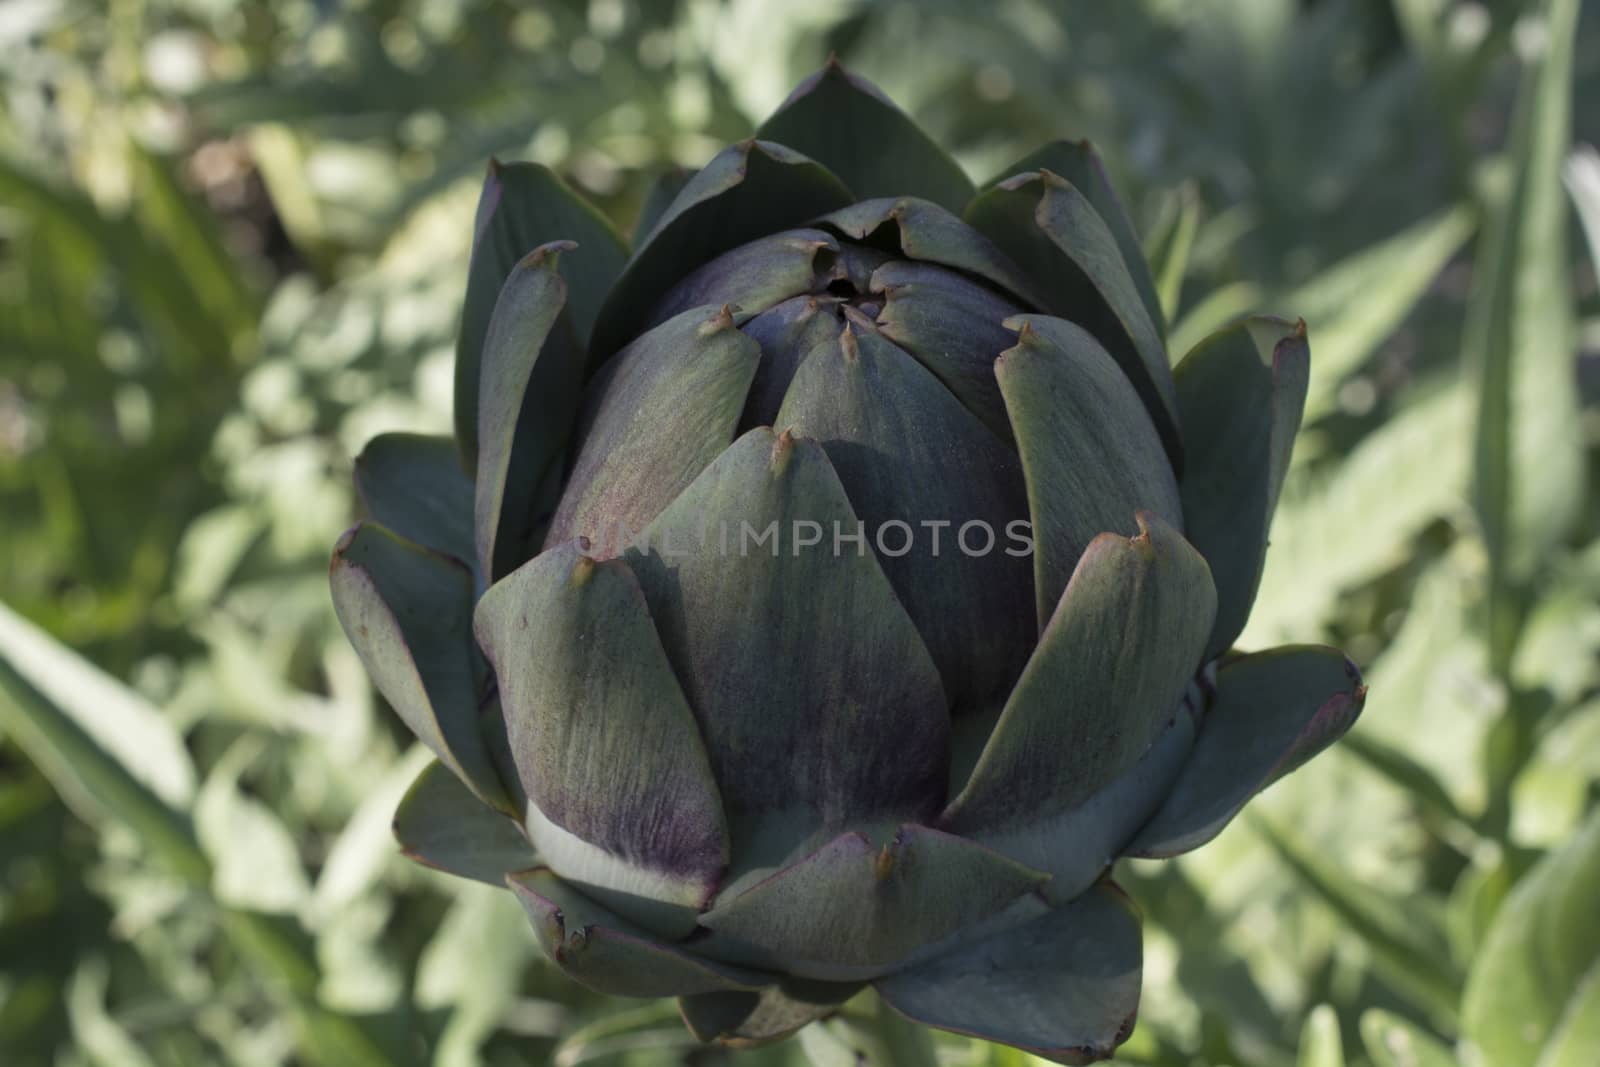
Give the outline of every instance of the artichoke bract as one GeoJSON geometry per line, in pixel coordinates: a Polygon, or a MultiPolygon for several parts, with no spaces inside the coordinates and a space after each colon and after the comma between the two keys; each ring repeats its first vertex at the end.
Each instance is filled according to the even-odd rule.
{"type": "Polygon", "coordinates": [[[676,996],[695,1035],[736,1045],[776,1039],[828,1014],[867,984],[909,1019],[1076,1063],[1108,1056],[1131,1031],[1140,991],[1141,939],[1137,913],[1108,875],[1118,856],[1170,857],[1213,838],[1251,796],[1344,733],[1364,703],[1359,674],[1339,651],[1309,646],[1234,653],[1262,571],[1267,532],[1301,415],[1310,359],[1304,323],[1257,316],[1220,331],[1170,369],[1163,316],[1133,228],[1089,144],[1051,143],[980,188],[876,88],[830,62],[755,133],[692,175],[670,175],[649,202],[631,253],[603,217],[542,166],[491,164],[479,206],[457,361],[454,439],[392,434],[372,441],[355,465],[368,516],[336,546],[330,577],[338,616],[384,698],[437,757],[402,801],[394,826],[406,853],[423,863],[512,889],[553,963],[590,989],[630,997],[676,996]]]}

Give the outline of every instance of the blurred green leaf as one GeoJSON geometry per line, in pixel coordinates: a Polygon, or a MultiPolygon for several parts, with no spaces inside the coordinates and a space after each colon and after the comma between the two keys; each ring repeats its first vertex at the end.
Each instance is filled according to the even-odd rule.
{"type": "Polygon", "coordinates": [[[1450,960],[1438,922],[1416,899],[1382,895],[1357,882],[1341,869],[1310,852],[1287,831],[1258,819],[1251,822],[1288,868],[1370,948],[1383,973],[1405,994],[1433,1016],[1449,1024],[1455,1019],[1461,978],[1450,960]]]}
{"type": "Polygon", "coordinates": [[[1198,192],[1192,184],[1185,184],[1176,195],[1177,208],[1168,232],[1160,242],[1157,251],[1150,256],[1165,321],[1174,322],[1179,311],[1183,285],[1200,220],[1201,206],[1198,192]]]}
{"type": "Polygon", "coordinates": [[[1340,594],[1374,578],[1410,557],[1412,540],[1433,520],[1458,510],[1464,504],[1469,475],[1465,443],[1471,431],[1469,398],[1460,386],[1410,397],[1391,419],[1361,440],[1329,471],[1293,465],[1279,501],[1260,589],[1240,645],[1246,647],[1326,639],[1325,626],[1340,594]]]}
{"type": "Polygon", "coordinates": [[[1525,586],[1582,514],[1585,478],[1575,379],[1575,334],[1567,246],[1567,205],[1559,175],[1570,144],[1573,51],[1580,0],[1546,0],[1538,36],[1543,55],[1526,70],[1509,149],[1515,171],[1509,195],[1495,206],[1479,255],[1477,288],[1466,329],[1469,363],[1478,377],[1478,422],[1475,453],[1474,500],[1491,560],[1491,658],[1497,671],[1504,671],[1515,643],[1517,625],[1511,590],[1525,586]]]}
{"type": "Polygon", "coordinates": [[[1536,1063],[1546,1067],[1577,1067],[1600,1060],[1600,908],[1600,809],[1596,809],[1568,843],[1542,860],[1514,889],[1501,910],[1469,975],[1462,1009],[1463,1033],[1487,1061],[1495,1064],[1536,1063]]]}
{"type": "Polygon", "coordinates": [[[1338,1016],[1332,1005],[1323,1004],[1316,1007],[1307,1015],[1301,1034],[1297,1063],[1297,1067],[1346,1067],[1338,1016]]]}
{"type": "Polygon", "coordinates": [[[1363,1042],[1376,1067],[1457,1067],[1457,1061],[1450,1049],[1435,1037],[1409,1021],[1382,1009],[1371,1009],[1362,1015],[1360,1027],[1363,1042]]]}
{"type": "Polygon", "coordinates": [[[1564,174],[1567,186],[1580,217],[1597,276],[1600,276],[1600,152],[1592,145],[1582,145],[1573,150],[1566,163],[1564,174]]]}
{"type": "Polygon", "coordinates": [[[1339,387],[1351,373],[1359,369],[1411,314],[1443,268],[1471,236],[1475,226],[1471,210],[1460,205],[1418,223],[1331,266],[1312,279],[1278,298],[1274,311],[1306,319],[1312,348],[1312,370],[1304,420],[1307,425],[1335,410],[1339,387]]]}
{"type": "Polygon", "coordinates": [[[153,793],[164,804],[181,809],[189,803],[195,791],[195,768],[181,736],[161,712],[136,692],[82,658],[0,602],[0,664],[51,703],[72,724],[122,766],[126,774],[153,793]]]}

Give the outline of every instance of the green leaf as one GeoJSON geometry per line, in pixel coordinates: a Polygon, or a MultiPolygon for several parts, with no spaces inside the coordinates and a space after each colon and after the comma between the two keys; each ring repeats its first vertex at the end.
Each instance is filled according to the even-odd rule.
{"type": "Polygon", "coordinates": [[[874,987],[892,1008],[918,1023],[1019,1047],[1057,1063],[1080,1064],[1106,1058],[1131,1034],[1139,1001],[1142,949],[1137,911],[1119,888],[1107,881],[1042,918],[988,938],[917,967],[877,980],[874,987]]]}
{"type": "Polygon", "coordinates": [[[728,814],[737,857],[745,834],[781,856],[813,831],[836,830],[876,817],[930,817],[944,792],[948,753],[949,712],[934,662],[873,555],[831,552],[833,530],[854,532],[858,520],[823,450],[816,442],[758,427],[735,442],[646,530],[645,543],[624,557],[639,579],[665,647],[700,725],[728,814]]]}
{"type": "Polygon", "coordinates": [[[1414,900],[1381,894],[1355,880],[1349,872],[1311,851],[1286,828],[1275,828],[1260,819],[1251,824],[1294,875],[1341,920],[1347,930],[1362,940],[1373,953],[1378,970],[1402,993],[1445,1025],[1455,1025],[1461,978],[1451,962],[1436,920],[1414,900]]]}
{"type": "Polygon", "coordinates": [[[581,896],[545,868],[509,875],[506,881],[520,901],[547,956],[570,977],[594,991],[616,996],[652,997],[689,995],[699,993],[756,990],[773,978],[707,960],[657,938],[581,896]]]}
{"type": "Polygon", "coordinates": [[[1366,692],[1355,667],[1336,649],[1309,646],[1280,648],[1228,660],[1216,674],[1215,691],[1200,723],[1194,749],[1163,805],[1127,850],[1134,855],[1164,857],[1191,850],[1215,837],[1257,792],[1294,770],[1343,734],[1359,715],[1366,692]]]}
{"type": "Polygon", "coordinates": [[[576,242],[565,266],[572,320],[580,346],[587,343],[600,308],[622,270],[627,254],[625,245],[605,218],[550,170],[539,164],[491,162],[479,202],[457,353],[455,380],[455,430],[468,469],[477,466],[479,378],[485,341],[502,287],[518,262],[540,246],[556,242],[576,242]]]}
{"type": "Polygon", "coordinates": [[[428,548],[470,563],[475,559],[473,532],[473,482],[461,471],[456,443],[449,437],[387,432],[369,440],[354,462],[354,485],[369,516],[398,534],[428,548]]]}
{"type": "Polygon", "coordinates": [[[1466,328],[1469,364],[1478,377],[1479,403],[1475,455],[1474,501],[1490,556],[1492,653],[1497,671],[1509,658],[1516,634],[1510,591],[1528,582],[1582,514],[1586,477],[1575,377],[1576,340],[1567,248],[1567,207],[1559,175],[1570,142],[1573,52],[1580,0],[1547,0],[1541,36],[1544,53],[1525,74],[1509,151],[1517,167],[1510,195],[1492,212],[1476,271],[1477,289],[1466,328]]]}
{"type": "Polygon", "coordinates": [[[851,318],[842,337],[812,350],[797,371],[775,424],[820,442],[864,527],[860,544],[842,551],[873,552],[940,670],[947,698],[957,710],[980,710],[1004,700],[1038,634],[1030,616],[1031,566],[1015,534],[1025,530],[1028,512],[1018,458],[948,392],[933,374],[861,318],[851,318]],[[932,533],[942,533],[943,544],[935,548],[932,533]]]}
{"type": "Polygon", "coordinates": [[[1020,316],[1005,323],[1018,331],[1016,345],[1000,355],[994,367],[1020,453],[1032,522],[1035,607],[1041,631],[1046,626],[1090,542],[1103,533],[1132,534],[1138,526],[1134,515],[1147,510],[1181,533],[1184,520],[1177,482],[1155,427],[1125,376],[1093,336],[1069,321],[1043,316],[1020,316]]]}
{"type": "Polygon", "coordinates": [[[1449,1047],[1431,1034],[1409,1021],[1382,1009],[1373,1008],[1365,1012],[1360,1019],[1360,1030],[1364,1044],[1375,1067],[1457,1067],[1458,1061],[1449,1047]]]}
{"type": "Polygon", "coordinates": [[[512,819],[480,802],[443,763],[434,761],[421,771],[394,811],[392,826],[394,839],[407,857],[427,867],[500,887],[508,873],[531,869],[540,863],[537,854],[512,819]]]}
{"type": "Polygon", "coordinates": [[[792,975],[838,982],[869,979],[904,966],[908,959],[997,916],[1048,881],[1048,875],[1031,870],[973,842],[921,826],[906,823],[882,843],[859,831],[843,834],[805,858],[736,894],[725,893],[699,923],[720,936],[753,948],[792,975]]]}
{"type": "MultiPolygon", "coordinates": [[[[130,203],[142,228],[170,251],[195,302],[238,343],[253,336],[262,308],[249,280],[241,270],[241,259],[226,247],[214,216],[180,186],[172,161],[143,148],[136,138],[130,138],[132,170],[137,189],[130,203]]],[[[237,351],[225,354],[241,361],[248,353],[237,351]]]]}
{"type": "Polygon", "coordinates": [[[953,395],[1002,441],[1014,446],[1013,430],[994,371],[997,356],[1016,343],[1016,336],[1002,324],[1023,311],[1022,306],[969,278],[937,266],[900,260],[881,265],[872,276],[872,289],[885,303],[875,322],[879,331],[926,366],[953,395]]]}
{"type": "Polygon", "coordinates": [[[1185,533],[1207,560],[1217,589],[1217,625],[1206,646],[1208,660],[1229,649],[1244,628],[1262,578],[1270,525],[1287,472],[1294,440],[1299,428],[1310,364],[1304,324],[1257,316],[1244,320],[1208,339],[1185,357],[1176,370],[1178,406],[1185,436],[1186,464],[1180,483],[1185,533]]]}
{"type": "Polygon", "coordinates": [[[1304,421],[1308,424],[1335,411],[1340,386],[1402,325],[1433,287],[1437,277],[1477,228],[1472,209],[1458,205],[1421,221],[1333,265],[1281,297],[1280,306],[1292,308],[1314,328],[1318,341],[1307,393],[1304,421]]]}
{"type": "MultiPolygon", "coordinates": [[[[75,732],[104,752],[104,758],[117,764],[132,781],[170,808],[184,810],[192,800],[195,790],[195,767],[181,735],[162,712],[132,688],[103,671],[0,602],[0,664],[14,680],[7,686],[17,688],[16,705],[51,709],[49,717],[61,716],[60,729],[75,732]]],[[[35,728],[45,727],[41,719],[35,728]]]]}
{"type": "Polygon", "coordinates": [[[827,168],[781,145],[749,139],[723,151],[689,181],[636,250],[603,306],[589,352],[591,373],[637,333],[664,294],[690,272],[724,252],[755,239],[797,226],[853,201],[851,194],[827,168]]]}
{"type": "Polygon", "coordinates": [[[1050,280],[1046,311],[1082,325],[1105,347],[1134,385],[1149,412],[1176,467],[1181,464],[1182,447],[1172,374],[1158,319],[1152,319],[1111,229],[1082,190],[1049,170],[1019,174],[976,196],[965,214],[965,220],[987,236],[1031,277],[1050,280]]]}
{"type": "Polygon", "coordinates": [[[473,579],[465,565],[398,537],[378,524],[367,522],[348,530],[336,546],[329,572],[336,615],[378,689],[416,737],[424,743],[485,802],[509,812],[510,804],[478,728],[478,697],[471,630],[473,579]]]}
{"type": "MultiPolygon", "coordinates": [[[[53,701],[17,670],[10,647],[0,646],[0,725],[80,815],[98,822],[108,819],[127,823],[150,853],[191,884],[209,886],[211,869],[186,816],[176,811],[135,774],[124,761],[106,750],[64,706],[53,701]]],[[[0,623],[9,626],[15,617],[0,605],[0,623]]]]}
{"type": "Polygon", "coordinates": [[[1171,225],[1171,231],[1160,246],[1159,261],[1155,266],[1157,290],[1165,321],[1174,321],[1181,304],[1183,283],[1187,273],[1201,216],[1201,199],[1194,184],[1186,183],[1177,191],[1178,213],[1171,225]]]}
{"type": "Polygon", "coordinates": [[[670,288],[646,318],[641,329],[648,330],[688,310],[705,305],[727,305],[751,315],[762,313],[789,298],[822,290],[827,282],[828,266],[839,257],[840,247],[836,237],[819,229],[795,229],[758,238],[727,251],[689,273],[670,288]]]}
{"type": "Polygon", "coordinates": [[[531,542],[541,517],[534,513],[541,482],[557,462],[578,414],[584,356],[570,330],[567,286],[557,267],[560,258],[574,249],[571,241],[541,245],[513,267],[496,300],[482,347],[476,432],[479,449],[474,490],[475,555],[481,582],[492,583],[535,553],[539,547],[531,542]]]}
{"type": "Polygon", "coordinates": [[[544,544],[548,547],[581,537],[589,537],[598,556],[616,556],[730,445],[762,354],[758,344],[738,330],[728,309],[708,306],[688,310],[635,339],[592,381],[580,430],[582,441],[544,544]]]}
{"type": "Polygon", "coordinates": [[[215,763],[197,796],[193,814],[199,839],[212,862],[211,892],[216,899],[226,905],[265,914],[290,914],[299,912],[309,896],[310,886],[296,839],[275,810],[241,790],[239,778],[261,754],[260,739],[245,736],[232,744],[215,763]]]}
{"type": "Polygon", "coordinates": [[[1215,596],[1203,561],[1180,535],[1149,513],[1140,513],[1137,537],[1102,534],[1090,544],[967,782],[940,821],[956,832],[972,835],[1031,866],[1055,872],[1053,848],[1060,849],[1054,818],[1085,803],[1100,789],[1135,767],[1174,720],[1189,713],[1178,703],[1198,666],[1215,608],[1215,596]]]}
{"type": "Polygon", "coordinates": [[[1338,1016],[1333,1007],[1326,1004],[1317,1005],[1307,1016],[1301,1030],[1297,1067],[1346,1067],[1338,1016]]]}
{"type": "Polygon", "coordinates": [[[953,213],[929,201],[912,197],[869,199],[820,218],[819,223],[856,240],[896,248],[907,259],[936,264],[986,280],[1036,308],[1042,308],[1046,300],[1037,283],[1031,279],[992,242],[953,213]]]}
{"type": "Polygon", "coordinates": [[[853,1005],[848,1010],[800,1031],[798,1042],[814,1067],[922,1067],[939,1061],[931,1032],[893,1011],[877,997],[872,997],[871,1015],[853,1005]]]}
{"type": "MultiPolygon", "coordinates": [[[[1100,155],[1087,140],[1072,142],[1058,140],[1042,146],[1005,170],[984,188],[999,184],[1005,178],[1027,172],[1049,171],[1065,179],[1083,193],[1110,231],[1149,318],[1159,332],[1165,329],[1164,302],[1158,292],[1133,223],[1110,181],[1100,155]]],[[[1178,280],[1181,285],[1181,265],[1178,280]]]]}
{"type": "Polygon", "coordinates": [[[761,139],[781,143],[825,165],[847,185],[857,200],[906,195],[922,197],[955,212],[961,211],[973,194],[973,185],[958,165],[875,86],[831,60],[824,69],[803,81],[756,133],[761,139]]]}
{"type": "Polygon", "coordinates": [[[1415,537],[1432,522],[1459,509],[1468,481],[1468,449],[1463,445],[1470,430],[1470,407],[1464,386],[1455,383],[1441,390],[1405,398],[1394,416],[1352,448],[1330,472],[1297,467],[1288,477],[1272,527],[1271,546],[1250,621],[1239,643],[1256,646],[1321,639],[1341,595],[1410,558],[1415,537]],[[1373,500],[1384,500],[1384,508],[1370,507],[1373,500]]]}
{"type": "Polygon", "coordinates": [[[693,929],[697,912],[709,904],[730,858],[726,822],[695,719],[677,683],[635,577],[620,560],[595,562],[573,541],[546,551],[491,587],[478,602],[474,625],[479,644],[495,667],[511,751],[530,802],[524,819],[528,835],[543,857],[569,881],[631,919],[655,928],[648,911],[653,901],[668,905],[676,920],[668,937],[681,938],[693,929]]]}
{"type": "Polygon", "coordinates": [[[1578,1067],[1600,1058],[1600,912],[1595,906],[1600,897],[1600,810],[1595,810],[1571,841],[1545,857],[1518,883],[1496,917],[1485,944],[1472,964],[1462,1005],[1463,1033],[1488,1063],[1536,1064],[1540,1067],[1578,1067]]]}
{"type": "Polygon", "coordinates": [[[1591,144],[1576,147],[1568,158],[1564,171],[1564,178],[1580,217],[1596,272],[1600,275],[1600,153],[1591,144]]]}
{"type": "Polygon", "coordinates": [[[781,1039],[817,1020],[830,1016],[863,987],[858,983],[841,984],[787,977],[756,992],[728,992],[693,995],[682,998],[678,1004],[684,1022],[695,1037],[704,1042],[716,1041],[734,1048],[747,1048],[781,1039]]]}

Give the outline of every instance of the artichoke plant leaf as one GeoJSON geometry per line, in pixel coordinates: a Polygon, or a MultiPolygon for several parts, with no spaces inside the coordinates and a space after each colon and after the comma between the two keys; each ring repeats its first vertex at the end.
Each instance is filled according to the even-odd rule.
{"type": "Polygon", "coordinates": [[[964,222],[959,216],[933,202],[917,197],[901,196],[866,200],[822,217],[817,223],[856,240],[887,244],[909,260],[935,264],[972,275],[1010,293],[1014,298],[1042,310],[1047,300],[1036,283],[988,238],[964,222]]]}
{"type": "Polygon", "coordinates": [[[898,260],[881,265],[872,276],[872,292],[883,297],[883,308],[876,320],[877,329],[927,367],[974,415],[1007,444],[1015,446],[1013,430],[993,369],[996,358],[1015,343],[1015,334],[1002,323],[1024,312],[1023,306],[966,277],[932,264],[898,260]]]}
{"type": "Polygon", "coordinates": [[[760,345],[737,328],[729,309],[708,306],[689,310],[637,338],[591,383],[582,424],[582,442],[545,541],[547,547],[581,536],[592,539],[597,554],[614,557],[726,449],[733,437],[761,356],[760,345]]]}
{"type": "Polygon", "coordinates": [[[478,700],[471,629],[473,577],[465,564],[406,540],[374,522],[361,522],[345,533],[335,549],[329,571],[334,607],[346,634],[380,692],[415,735],[484,802],[507,811],[511,807],[478,726],[478,700]]]}
{"type": "Polygon", "coordinates": [[[854,199],[847,188],[824,166],[783,145],[751,139],[726,148],[689,180],[636,249],[605,301],[589,349],[590,373],[637,334],[664,295],[692,271],[721,254],[753,240],[796,226],[850,203],[854,199]]]}
{"type": "Polygon", "coordinates": [[[782,403],[799,365],[814,348],[837,339],[841,331],[839,317],[832,312],[838,298],[824,295],[790,298],[755,316],[741,327],[743,333],[757,342],[761,349],[761,357],[740,421],[741,429],[776,425],[782,403]]]}
{"type": "Polygon", "coordinates": [[[1028,510],[1018,458],[917,361],[863,321],[855,320],[835,342],[815,348],[800,365],[778,416],[777,425],[820,442],[864,526],[861,540],[843,551],[873,552],[941,671],[947,697],[957,710],[979,709],[1004,699],[1038,633],[1029,617],[1031,566],[1018,535],[1025,535],[1028,510]]]}
{"type": "Polygon", "coordinates": [[[528,841],[507,814],[488,807],[472,794],[444,764],[435,760],[420,773],[402,799],[394,814],[393,833],[405,856],[425,866],[496,886],[503,886],[506,874],[538,866],[539,859],[528,841]]]}
{"type": "Polygon", "coordinates": [[[1087,546],[1101,533],[1134,534],[1136,512],[1149,510],[1180,533],[1184,523],[1178,485],[1155,428],[1131,385],[1107,352],[1087,331],[1067,321],[1046,316],[1021,316],[1006,323],[1019,331],[1016,345],[1000,355],[993,368],[1012,424],[1026,479],[1035,548],[1033,555],[1035,601],[1040,630],[1045,628],[1087,546]]]}
{"type": "MultiPolygon", "coordinates": [[[[1084,804],[1100,789],[1135,766],[1182,711],[1179,701],[1198,666],[1215,611],[1215,595],[1203,559],[1179,534],[1153,514],[1141,512],[1137,537],[1100,534],[1084,553],[968,781],[941,818],[941,826],[985,840],[1003,840],[1023,828],[1084,804]]],[[[1049,859],[1026,854],[1015,857],[1035,867],[1049,859]]]]}
{"type": "Polygon", "coordinates": [[[789,146],[829,167],[860,200],[906,194],[921,197],[959,213],[973,195],[973,185],[957,163],[875,86],[831,60],[822,70],[804,80],[758,130],[757,137],[789,146]]]}
{"type": "Polygon", "coordinates": [[[682,911],[676,937],[690,932],[698,909],[709,903],[729,859],[726,823],[699,730],[672,672],[636,580],[621,560],[596,561],[583,553],[581,542],[571,542],[545,552],[490,588],[478,602],[474,621],[478,640],[495,669],[512,755],[529,801],[525,828],[542,856],[574,884],[599,893],[615,909],[652,927],[661,919],[645,900],[673,905],[682,911]],[[627,903],[641,897],[639,916],[627,903]]]}
{"type": "Polygon", "coordinates": [[[1051,280],[1045,310],[1080,324],[1104,346],[1131,381],[1152,418],[1175,468],[1181,469],[1183,449],[1171,370],[1162,335],[1139,293],[1112,232],[1088,197],[1071,182],[1047,170],[1016,175],[979,194],[966,209],[965,220],[988,237],[1031,277],[1051,280]]]}
{"type": "Polygon", "coordinates": [[[479,377],[485,339],[503,285],[521,260],[539,246],[556,241],[574,241],[579,249],[566,268],[571,290],[571,315],[580,346],[587,343],[601,305],[621,273],[628,256],[626,246],[603,215],[549,169],[536,163],[491,163],[479,200],[455,369],[455,432],[468,470],[477,465],[479,377]]]}
{"type": "Polygon", "coordinates": [[[1355,666],[1336,650],[1320,646],[1286,646],[1226,661],[1217,672],[1211,704],[1202,719],[1192,753],[1164,803],[1126,851],[1133,856],[1166,857],[1194,849],[1217,835],[1255,793],[1296,768],[1344,734],[1359,716],[1366,692],[1355,666]]]}
{"type": "Polygon", "coordinates": [[[647,191],[632,233],[632,242],[635,247],[641,244],[696,172],[692,168],[676,165],[666,167],[654,177],[647,191]]]}
{"type": "Polygon", "coordinates": [[[478,414],[478,460],[474,491],[475,554],[484,583],[492,582],[520,564],[537,547],[530,544],[539,520],[535,506],[542,478],[560,454],[574,421],[582,386],[582,354],[564,312],[569,290],[557,269],[557,260],[574,249],[571,241],[541,245],[516,265],[500,292],[483,347],[478,414]]]}
{"type": "Polygon", "coordinates": [[[824,450],[813,441],[759,427],[737,440],[647,529],[644,541],[624,556],[640,582],[670,660],[699,721],[738,847],[743,825],[791,823],[801,834],[885,817],[922,818],[932,814],[944,794],[949,738],[948,706],[934,661],[872,554],[833,553],[833,531],[855,532],[858,520],[824,450]]]}
{"type": "Polygon", "coordinates": [[[1151,321],[1164,333],[1165,327],[1163,306],[1134,224],[1108,177],[1103,159],[1090,142],[1058,140],[1043,145],[1003,171],[982,188],[986,190],[1017,174],[1048,170],[1064,178],[1080,190],[1102,219],[1114,238],[1128,272],[1151,321]]]}
{"type": "Polygon", "coordinates": [[[788,977],[754,992],[715,992],[686,996],[679,1000],[680,1014],[692,1034],[703,1042],[717,1042],[734,1048],[749,1048],[774,1042],[790,1036],[808,1024],[833,1014],[863,987],[863,983],[835,983],[788,977]]]}
{"type": "Polygon", "coordinates": [[[915,1022],[1017,1047],[1056,1063],[1082,1064],[1108,1058],[1132,1031],[1139,1003],[1142,963],[1140,922],[1133,904],[1115,884],[1103,882],[1047,915],[918,966],[874,981],[875,989],[890,1006],[915,1022]]]}
{"type": "Polygon", "coordinates": [[[1208,644],[1208,658],[1224,653],[1244,628],[1263,573],[1268,532],[1300,422],[1308,386],[1310,357],[1304,324],[1268,317],[1247,318],[1211,337],[1186,356],[1177,369],[1178,400],[1185,433],[1186,465],[1180,484],[1186,533],[1209,563],[1219,593],[1216,629],[1208,644]]]}
{"type": "Polygon", "coordinates": [[[404,433],[384,433],[368,441],[354,461],[353,484],[368,516],[406,539],[468,563],[475,559],[472,518],[473,483],[460,469],[457,447],[452,437],[404,433]]]}
{"type": "Polygon", "coordinates": [[[729,898],[722,899],[699,920],[704,927],[763,952],[793,974],[831,981],[866,979],[893,970],[918,952],[1001,915],[1022,897],[1039,889],[1049,878],[977,843],[927,827],[906,823],[881,845],[859,830],[842,834],[810,855],[729,898]]]}
{"type": "Polygon", "coordinates": [[[775,977],[710,961],[654,936],[579,893],[545,867],[507,875],[506,880],[527,914],[543,951],[568,976],[591,990],[609,995],[635,997],[684,996],[717,992],[753,991],[773,981],[775,977]]]}
{"type": "Polygon", "coordinates": [[[803,228],[788,230],[753,240],[719,255],[682,278],[663,297],[644,324],[646,330],[690,308],[709,303],[728,304],[754,316],[787,299],[814,291],[829,262],[841,251],[837,238],[821,230],[803,228]]]}

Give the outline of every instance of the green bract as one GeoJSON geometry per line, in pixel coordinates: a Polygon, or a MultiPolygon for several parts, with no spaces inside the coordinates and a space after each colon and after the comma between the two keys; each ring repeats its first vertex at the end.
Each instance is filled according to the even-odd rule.
{"type": "Polygon", "coordinates": [[[458,359],[455,440],[386,435],[357,460],[357,484],[372,517],[342,539],[331,566],[334,599],[344,626],[386,699],[439,758],[401,804],[395,830],[420,862],[512,887],[554,963],[592,989],[627,996],[677,996],[696,1035],[738,1044],[778,1038],[826,1014],[867,983],[909,1018],[1077,1063],[1108,1055],[1131,1030],[1141,982],[1138,918],[1107,872],[1119,855],[1170,856],[1211,839],[1254,793],[1338,737],[1358,714],[1365,690],[1342,654],[1317,646],[1231,654],[1260,578],[1267,531],[1306,394],[1308,350],[1303,324],[1254,317],[1217,334],[1170,371],[1162,316],[1132,228],[1087,144],[1050,144],[976,192],[956,165],[875,89],[832,64],[801,86],[755,138],[730,147],[658,203],[630,254],[602,217],[544,168],[492,165],[479,210],[458,359]]]}

